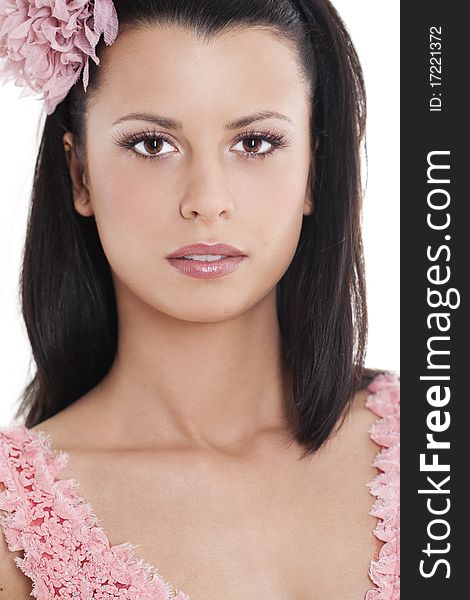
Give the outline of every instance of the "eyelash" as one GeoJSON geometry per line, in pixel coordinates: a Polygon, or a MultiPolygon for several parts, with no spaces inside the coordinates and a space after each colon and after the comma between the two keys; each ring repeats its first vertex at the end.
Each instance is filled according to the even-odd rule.
{"type": "MultiPolygon", "coordinates": [[[[135,151],[132,148],[140,142],[163,141],[173,145],[171,138],[165,134],[147,129],[147,130],[128,136],[124,131],[119,132],[113,140],[121,147],[129,149],[131,157],[136,156],[145,160],[152,160],[163,159],[167,153],[163,155],[145,155],[135,151]]],[[[249,160],[254,159],[263,159],[274,154],[276,150],[289,146],[284,136],[280,131],[273,130],[264,132],[254,131],[245,132],[236,137],[235,144],[246,139],[251,139],[268,141],[272,146],[271,150],[261,153],[248,152],[244,151],[240,153],[249,160]]]]}

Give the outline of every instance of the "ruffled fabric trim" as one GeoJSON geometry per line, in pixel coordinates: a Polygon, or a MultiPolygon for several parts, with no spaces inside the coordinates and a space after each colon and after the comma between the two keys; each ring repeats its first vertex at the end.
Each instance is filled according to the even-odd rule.
{"type": "Polygon", "coordinates": [[[367,388],[371,393],[366,400],[366,406],[380,417],[368,431],[372,440],[383,447],[377,454],[372,464],[380,470],[373,480],[367,484],[371,493],[376,499],[369,514],[378,518],[379,521],[373,532],[378,539],[384,542],[379,551],[378,559],[370,562],[369,577],[376,587],[368,591],[364,600],[399,600],[400,596],[400,455],[400,383],[398,375],[388,372],[377,375],[367,388]]]}
{"type": "Polygon", "coordinates": [[[47,434],[18,425],[0,429],[0,479],[6,488],[0,494],[0,521],[10,551],[24,551],[24,558],[15,557],[15,563],[33,582],[32,596],[39,600],[50,600],[54,598],[78,598],[100,600],[115,598],[130,600],[190,600],[187,595],[177,590],[162,578],[155,567],[134,556],[136,546],[127,542],[112,546],[91,507],[77,492],[78,485],[74,479],[56,480],[56,477],[68,462],[69,455],[63,451],[56,453],[47,434]]]}

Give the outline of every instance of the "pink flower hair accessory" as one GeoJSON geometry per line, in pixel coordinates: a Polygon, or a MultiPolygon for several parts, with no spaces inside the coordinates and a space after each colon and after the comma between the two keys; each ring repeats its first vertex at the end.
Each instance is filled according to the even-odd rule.
{"type": "Polygon", "coordinates": [[[94,51],[102,33],[107,46],[111,45],[115,40],[118,32],[118,17],[112,0],[0,0],[0,81],[12,81],[17,85],[25,88],[19,97],[42,93],[48,115],[52,114],[59,103],[64,99],[83,71],[83,85],[86,93],[89,80],[89,57],[99,66],[100,62],[94,51]]]}

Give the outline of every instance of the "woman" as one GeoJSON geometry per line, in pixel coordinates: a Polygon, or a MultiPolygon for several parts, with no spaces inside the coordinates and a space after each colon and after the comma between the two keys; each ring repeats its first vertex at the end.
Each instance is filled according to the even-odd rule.
{"type": "Polygon", "coordinates": [[[47,115],[36,169],[22,275],[23,313],[38,370],[17,413],[25,423],[1,429],[2,582],[9,598],[74,598],[331,600],[398,598],[398,378],[393,374],[369,372],[363,369],[367,325],[361,239],[359,150],[365,123],[365,96],[360,64],[341,20],[328,0],[122,1],[30,4],[28,15],[22,7],[3,19],[1,43],[9,47],[7,69],[44,94],[47,115]],[[37,36],[37,45],[17,42],[19,34],[37,36]],[[84,87],[74,83],[82,70],[84,87]]]}

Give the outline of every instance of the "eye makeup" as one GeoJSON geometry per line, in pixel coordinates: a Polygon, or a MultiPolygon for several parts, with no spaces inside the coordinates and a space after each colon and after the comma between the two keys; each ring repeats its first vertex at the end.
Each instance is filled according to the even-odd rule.
{"type": "MultiPolygon", "coordinates": [[[[118,131],[113,140],[117,145],[128,150],[131,157],[143,158],[145,160],[159,160],[176,152],[167,152],[160,154],[144,154],[134,148],[140,143],[153,145],[157,144],[156,151],[161,151],[160,145],[165,142],[174,146],[174,143],[171,137],[164,133],[149,129],[146,129],[134,134],[128,134],[124,130],[118,131]]],[[[290,143],[285,132],[276,129],[268,130],[264,131],[249,131],[240,133],[235,139],[234,143],[249,141],[262,142],[267,142],[272,146],[269,150],[262,152],[253,152],[244,150],[236,151],[248,160],[257,159],[263,159],[274,154],[279,149],[288,147],[290,143]]]]}

